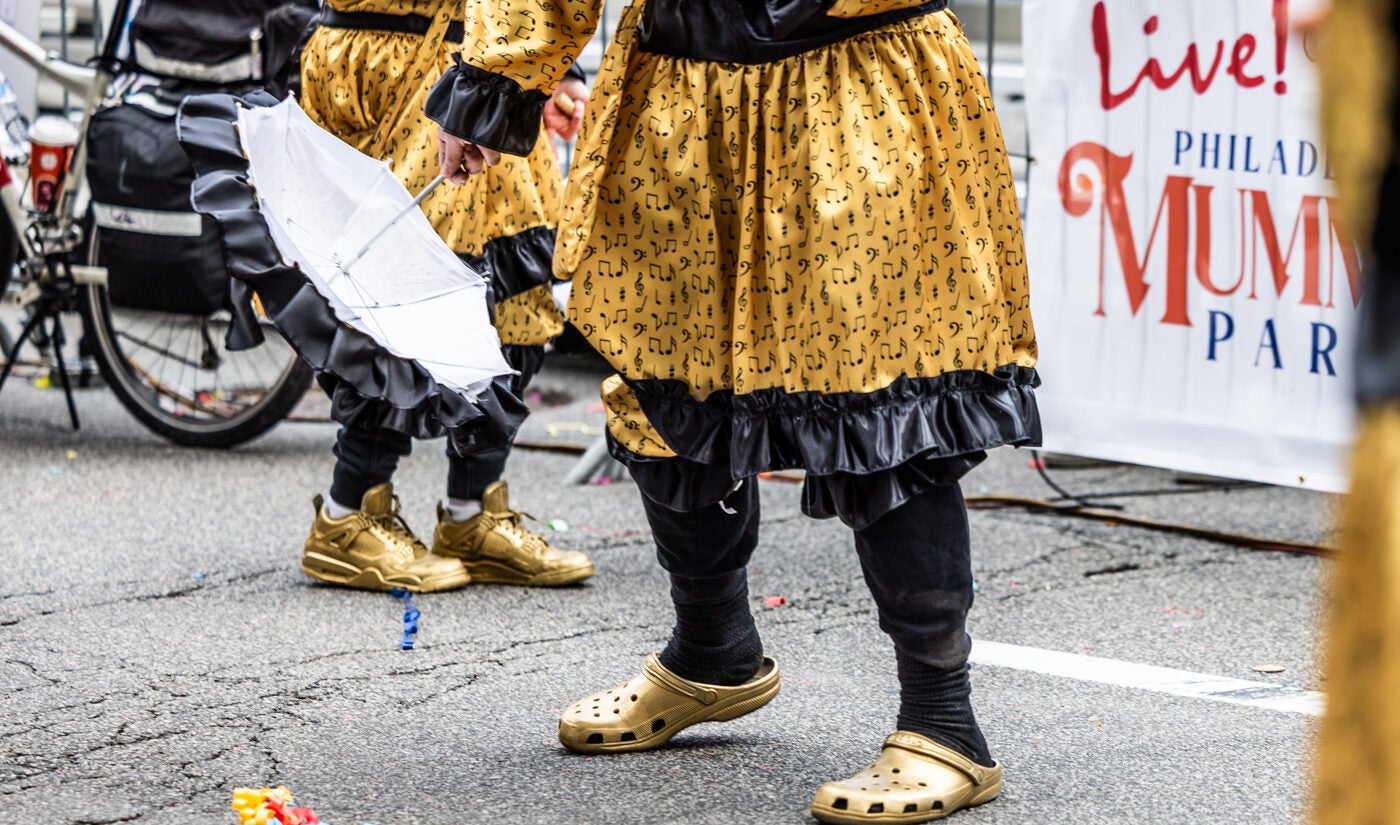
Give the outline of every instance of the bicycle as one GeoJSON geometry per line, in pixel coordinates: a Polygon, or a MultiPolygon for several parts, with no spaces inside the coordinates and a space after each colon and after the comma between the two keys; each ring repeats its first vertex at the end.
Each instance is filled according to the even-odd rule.
{"type": "Polygon", "coordinates": [[[83,102],[78,141],[60,185],[61,195],[47,212],[25,203],[12,166],[0,156],[0,200],[16,252],[13,271],[0,272],[0,296],[8,292],[25,311],[27,321],[19,336],[7,348],[0,389],[18,361],[19,350],[28,339],[55,361],[74,429],[80,426],[65,357],[64,315],[78,313],[84,331],[77,344],[80,358],[91,358],[122,405],[148,428],[175,443],[188,446],[230,447],[262,434],[286,417],[311,385],[312,371],[265,318],[259,318],[265,341],[251,350],[231,351],[223,344],[232,316],[225,310],[199,315],[132,309],[113,305],[92,216],[84,203],[88,128],[94,114],[103,106],[123,68],[117,55],[131,0],[118,1],[100,53],[88,67],[52,55],[0,20],[0,44],[83,102]]]}

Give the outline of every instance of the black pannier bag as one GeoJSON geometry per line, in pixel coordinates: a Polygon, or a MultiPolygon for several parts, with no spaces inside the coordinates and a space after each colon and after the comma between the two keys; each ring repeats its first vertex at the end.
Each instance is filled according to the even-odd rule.
{"type": "Polygon", "coordinates": [[[225,86],[259,81],[264,77],[263,54],[263,29],[266,13],[286,0],[143,0],[132,22],[130,32],[130,58],[139,70],[162,77],[225,86]]]}
{"type": "Polygon", "coordinates": [[[190,187],[194,177],[193,165],[177,141],[174,108],[144,107],[129,102],[94,114],[88,133],[88,175],[101,264],[108,268],[108,299],[116,306],[205,315],[228,305],[229,279],[216,221],[191,209],[190,187]]]}

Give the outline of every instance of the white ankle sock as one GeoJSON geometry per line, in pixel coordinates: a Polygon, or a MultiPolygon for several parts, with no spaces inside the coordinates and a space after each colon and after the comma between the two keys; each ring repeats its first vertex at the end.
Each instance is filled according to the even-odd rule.
{"type": "Polygon", "coordinates": [[[443,506],[448,518],[454,522],[464,522],[481,511],[481,501],[473,499],[448,498],[443,506]]]}
{"type": "Polygon", "coordinates": [[[332,519],[341,519],[357,511],[358,507],[349,507],[342,504],[327,496],[323,503],[323,509],[328,517],[332,519]]]}

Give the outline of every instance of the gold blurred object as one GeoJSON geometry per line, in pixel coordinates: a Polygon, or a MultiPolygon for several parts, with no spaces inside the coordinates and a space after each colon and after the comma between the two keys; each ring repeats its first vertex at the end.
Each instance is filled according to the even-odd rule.
{"type": "Polygon", "coordinates": [[[1394,700],[1400,689],[1400,401],[1361,410],[1358,437],[1352,452],[1351,491],[1343,503],[1341,546],[1331,569],[1329,631],[1323,660],[1327,662],[1327,710],[1320,729],[1320,747],[1314,782],[1312,823],[1400,823],[1400,784],[1396,780],[1396,750],[1400,741],[1400,715],[1394,700]]]}
{"type": "Polygon", "coordinates": [[[644,751],[662,746],[683,729],[702,722],[729,721],[749,713],[768,703],[780,690],[780,675],[775,660],[766,657],[757,674],[740,686],[723,686],[692,682],[673,673],[664,667],[655,653],[647,657],[643,672],[622,685],[582,699],[565,710],[559,721],[559,740],[568,749],[582,753],[644,751]]]}
{"type": "Polygon", "coordinates": [[[325,582],[356,588],[381,591],[401,587],[413,592],[429,592],[455,589],[469,583],[470,576],[459,561],[431,553],[399,514],[400,504],[389,483],[376,486],[364,494],[360,510],[339,519],[332,519],[325,512],[321,495],[313,499],[316,515],[305,545],[301,569],[306,575],[325,582]]]}
{"type": "Polygon", "coordinates": [[[953,750],[912,732],[898,731],[886,739],[880,756],[874,763],[848,779],[825,783],[818,789],[811,807],[812,814],[818,821],[843,825],[860,825],[864,823],[921,823],[944,817],[958,810],[989,802],[1000,794],[1003,782],[1001,765],[990,767],[979,765],[953,750]]]}
{"type": "Polygon", "coordinates": [[[534,586],[558,586],[576,583],[595,575],[594,565],[585,553],[554,548],[543,535],[525,528],[522,524],[524,514],[510,509],[507,482],[498,481],[485,488],[481,512],[462,522],[453,522],[439,505],[438,522],[433,544],[433,554],[460,560],[474,582],[534,586]]]}
{"type": "Polygon", "coordinates": [[[568,117],[572,117],[574,113],[576,106],[573,99],[561,93],[553,95],[553,101],[555,106],[568,117]]]}
{"type": "Polygon", "coordinates": [[[1325,139],[1330,165],[1335,178],[1344,222],[1355,240],[1368,247],[1372,235],[1381,182],[1397,148],[1391,126],[1397,45],[1390,19],[1394,0],[1334,0],[1331,8],[1319,22],[1313,21],[1309,35],[1320,39],[1318,51],[1321,80],[1321,105],[1325,139]]]}

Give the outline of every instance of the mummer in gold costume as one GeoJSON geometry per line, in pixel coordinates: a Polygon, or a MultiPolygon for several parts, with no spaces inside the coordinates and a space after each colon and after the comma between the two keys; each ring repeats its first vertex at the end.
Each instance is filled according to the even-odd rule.
{"type": "MultiPolygon", "coordinates": [[[[758,473],[789,468],[805,469],[804,510],[849,524],[882,627],[894,640],[901,697],[897,726],[873,766],[817,790],[811,812],[825,823],[922,822],[995,799],[1003,781],[971,709],[965,617],[972,601],[969,531],[958,479],[996,446],[1038,444],[1036,350],[1016,193],[987,84],[947,0],[634,0],[600,69],[566,196],[555,259],[556,274],[574,279],[570,318],[617,372],[603,387],[611,449],[636,478],[671,589],[677,622],[669,643],[629,683],[587,696],[561,715],[559,739],[576,752],[619,752],[658,748],[688,725],[736,718],[763,706],[779,691],[779,667],[764,651],[748,606],[747,565],[759,537],[758,473]]],[[[502,0],[481,6],[468,25],[460,63],[443,76],[428,99],[428,112],[441,126],[442,171],[460,181],[502,155],[528,155],[546,96],[570,65],[599,18],[598,0],[502,0]]]]}
{"type": "MultiPolygon", "coordinates": [[[[472,581],[533,585],[565,585],[593,576],[594,567],[585,554],[553,548],[544,536],[528,528],[510,504],[502,476],[510,445],[462,457],[448,449],[447,501],[441,507],[431,552],[399,516],[390,480],[400,458],[411,452],[412,440],[403,427],[349,410],[337,410],[337,420],[358,422],[341,428],[335,447],[337,461],[328,501],[317,496],[315,519],[303,553],[302,571],[319,580],[372,589],[444,590],[472,581]]],[[[411,192],[420,192],[438,174],[436,127],[424,115],[424,100],[433,82],[454,64],[452,54],[460,49],[468,5],[464,0],[332,0],[321,9],[320,23],[303,50],[301,106],[320,125],[369,156],[391,161],[394,172],[411,192]]],[[[508,362],[519,372],[511,389],[520,396],[543,362],[544,345],[563,330],[563,318],[551,294],[551,259],[563,185],[550,138],[540,135],[521,153],[461,187],[440,187],[423,204],[429,220],[452,249],[491,279],[495,320],[508,362]]],[[[581,119],[586,92],[579,74],[561,81],[559,94],[578,100],[577,117],[581,119]]],[[[577,129],[577,122],[552,105],[542,113],[566,137],[577,129]]],[[[537,133],[542,112],[537,110],[531,128],[537,133]]]]}

